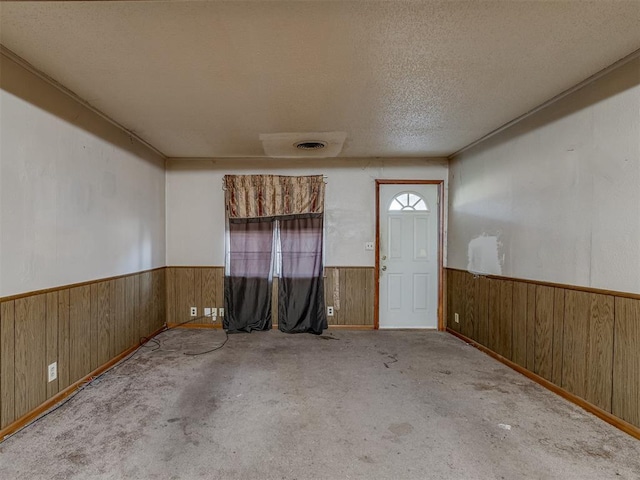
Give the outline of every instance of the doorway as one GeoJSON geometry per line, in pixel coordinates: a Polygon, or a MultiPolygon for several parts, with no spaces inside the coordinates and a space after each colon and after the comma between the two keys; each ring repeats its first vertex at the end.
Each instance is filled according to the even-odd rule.
{"type": "Polygon", "coordinates": [[[377,180],[376,185],[377,206],[376,311],[375,328],[391,329],[409,328],[442,329],[442,290],[441,286],[442,270],[442,208],[441,201],[443,181],[411,181],[377,180]]]}

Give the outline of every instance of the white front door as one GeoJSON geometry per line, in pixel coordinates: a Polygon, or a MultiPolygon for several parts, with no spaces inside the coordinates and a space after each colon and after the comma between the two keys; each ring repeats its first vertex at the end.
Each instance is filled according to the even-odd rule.
{"type": "Polygon", "coordinates": [[[379,203],[380,226],[378,251],[379,259],[379,328],[437,328],[438,320],[438,186],[431,184],[380,184],[379,203]]]}

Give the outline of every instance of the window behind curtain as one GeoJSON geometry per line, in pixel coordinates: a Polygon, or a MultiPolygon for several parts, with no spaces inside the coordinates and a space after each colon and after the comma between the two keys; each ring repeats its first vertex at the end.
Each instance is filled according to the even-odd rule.
{"type": "Polygon", "coordinates": [[[224,176],[228,232],[226,245],[225,298],[226,311],[225,326],[229,331],[247,331],[271,328],[271,302],[272,280],[274,272],[280,276],[278,302],[278,320],[280,330],[287,332],[303,332],[320,333],[326,326],[323,285],[323,232],[324,182],[322,176],[298,177],[263,175],[224,176]]]}
{"type": "Polygon", "coordinates": [[[223,324],[224,328],[231,332],[259,330],[264,330],[272,328],[271,305],[273,250],[273,221],[241,222],[231,221],[229,225],[228,234],[229,240],[227,248],[228,272],[225,276],[225,301],[226,313],[223,324]]]}

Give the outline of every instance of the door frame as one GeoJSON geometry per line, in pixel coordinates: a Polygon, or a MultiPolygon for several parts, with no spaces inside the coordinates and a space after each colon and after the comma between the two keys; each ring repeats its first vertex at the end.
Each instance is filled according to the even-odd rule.
{"type": "Polygon", "coordinates": [[[444,224],[444,180],[403,180],[375,179],[376,191],[375,197],[376,211],[375,254],[376,254],[374,271],[375,279],[374,306],[374,329],[379,329],[380,264],[380,185],[392,184],[397,185],[436,185],[438,188],[438,197],[439,201],[437,211],[438,233],[438,280],[437,331],[444,331],[443,306],[443,273],[444,275],[443,260],[444,224]]]}

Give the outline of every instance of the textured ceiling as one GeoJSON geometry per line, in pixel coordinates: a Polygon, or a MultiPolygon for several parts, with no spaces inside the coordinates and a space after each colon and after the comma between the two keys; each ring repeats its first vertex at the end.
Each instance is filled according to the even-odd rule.
{"type": "Polygon", "coordinates": [[[246,157],[263,155],[260,133],[342,131],[348,135],[341,157],[397,156],[437,156],[450,154],[640,48],[640,0],[626,1],[371,1],[39,2],[0,2],[0,43],[171,157],[246,157]]]}

